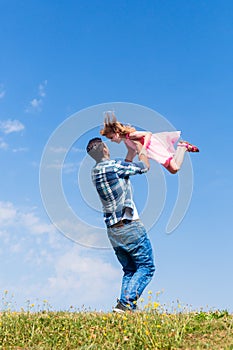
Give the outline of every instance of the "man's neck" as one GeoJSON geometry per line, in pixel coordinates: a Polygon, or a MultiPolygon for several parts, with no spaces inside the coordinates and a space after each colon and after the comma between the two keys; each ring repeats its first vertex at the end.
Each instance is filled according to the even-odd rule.
{"type": "Polygon", "coordinates": [[[104,157],[95,163],[97,163],[97,164],[101,162],[103,162],[111,159],[108,157],[104,157]]]}

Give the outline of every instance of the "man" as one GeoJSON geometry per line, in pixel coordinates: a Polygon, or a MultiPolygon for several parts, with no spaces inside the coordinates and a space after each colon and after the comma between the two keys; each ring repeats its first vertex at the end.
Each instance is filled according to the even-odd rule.
{"type": "Polygon", "coordinates": [[[128,148],[127,161],[119,160],[111,160],[109,150],[106,144],[99,138],[95,138],[90,140],[87,146],[87,153],[96,161],[96,165],[92,168],[92,179],[102,203],[105,222],[106,223],[108,236],[118,259],[122,266],[124,274],[122,281],[121,294],[117,304],[113,311],[120,313],[130,310],[135,310],[137,301],[143,291],[151,280],[155,270],[153,258],[152,248],[144,226],[140,220],[138,214],[136,207],[133,201],[132,190],[129,177],[133,175],[146,173],[149,169],[150,165],[146,155],[146,151],[138,141],[136,144],[139,162],[131,162],[135,154],[135,150],[128,148]]]}

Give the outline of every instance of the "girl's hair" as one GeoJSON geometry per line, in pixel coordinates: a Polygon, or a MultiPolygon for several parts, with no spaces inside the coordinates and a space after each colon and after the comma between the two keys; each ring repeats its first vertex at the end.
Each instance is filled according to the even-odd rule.
{"type": "Polygon", "coordinates": [[[104,124],[104,128],[100,130],[100,134],[104,136],[106,136],[110,133],[118,133],[124,136],[129,133],[136,131],[136,129],[135,128],[130,126],[131,125],[125,125],[117,121],[115,114],[112,112],[106,112],[105,115],[104,124]],[[110,113],[111,113],[111,117],[110,114],[110,113]]]}

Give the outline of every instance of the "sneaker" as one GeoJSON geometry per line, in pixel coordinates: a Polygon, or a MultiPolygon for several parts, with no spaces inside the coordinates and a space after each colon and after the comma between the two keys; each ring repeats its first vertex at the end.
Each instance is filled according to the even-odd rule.
{"type": "Polygon", "coordinates": [[[118,302],[115,308],[113,308],[113,312],[120,313],[124,313],[126,311],[130,311],[128,310],[130,309],[125,306],[119,301],[118,302]]]}

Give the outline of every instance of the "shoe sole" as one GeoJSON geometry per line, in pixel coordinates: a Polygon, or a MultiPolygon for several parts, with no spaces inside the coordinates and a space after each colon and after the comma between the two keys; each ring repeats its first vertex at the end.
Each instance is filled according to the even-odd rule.
{"type": "Polygon", "coordinates": [[[125,313],[125,311],[117,308],[114,308],[113,311],[115,313],[125,313]]]}

